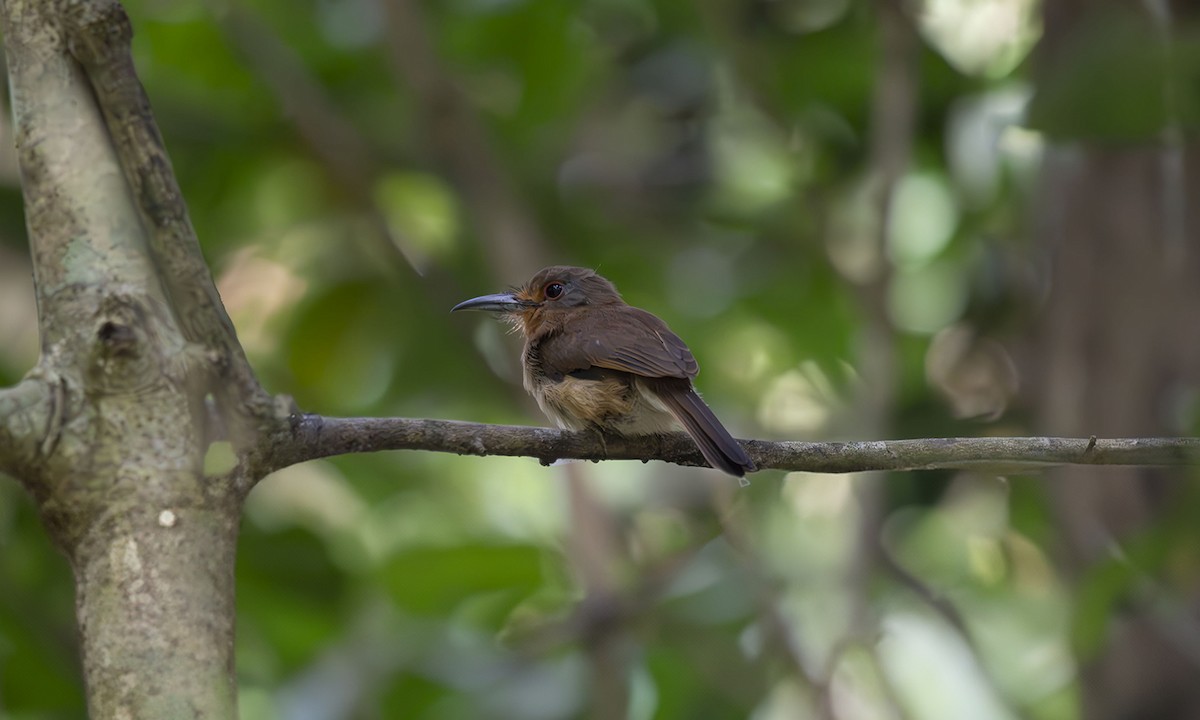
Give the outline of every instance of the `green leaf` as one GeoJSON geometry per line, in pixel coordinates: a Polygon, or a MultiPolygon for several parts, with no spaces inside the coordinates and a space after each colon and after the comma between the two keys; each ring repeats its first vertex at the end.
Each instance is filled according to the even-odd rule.
{"type": "Polygon", "coordinates": [[[465,600],[498,591],[509,593],[508,609],[538,586],[542,579],[541,550],[533,546],[517,545],[468,545],[448,548],[419,548],[405,552],[391,559],[383,570],[383,583],[397,604],[406,610],[420,615],[447,615],[455,611],[465,600]]]}

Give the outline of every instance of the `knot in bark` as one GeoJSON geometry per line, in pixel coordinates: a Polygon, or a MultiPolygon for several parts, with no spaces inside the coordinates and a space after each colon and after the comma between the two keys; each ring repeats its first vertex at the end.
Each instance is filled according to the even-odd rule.
{"type": "Polygon", "coordinates": [[[152,385],[162,373],[150,338],[154,332],[149,314],[138,299],[124,296],[111,296],[103,302],[98,312],[87,371],[87,386],[90,394],[105,394],[131,392],[152,385]]]}

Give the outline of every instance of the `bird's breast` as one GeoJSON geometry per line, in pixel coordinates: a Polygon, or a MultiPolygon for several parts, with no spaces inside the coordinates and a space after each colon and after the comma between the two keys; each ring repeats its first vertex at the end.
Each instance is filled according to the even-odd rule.
{"type": "Polygon", "coordinates": [[[544,382],[535,396],[542,410],[561,427],[579,431],[591,427],[599,427],[619,432],[619,426],[635,411],[638,399],[628,384],[615,379],[591,380],[579,379],[568,375],[558,382],[544,382]]]}
{"type": "Polygon", "coordinates": [[[581,378],[571,374],[555,375],[545,372],[537,361],[536,351],[531,359],[527,350],[524,365],[524,387],[535,399],[543,412],[560,428],[572,430],[598,429],[622,435],[635,435],[661,433],[675,429],[676,421],[659,401],[631,374],[614,371],[600,371],[581,378]]]}

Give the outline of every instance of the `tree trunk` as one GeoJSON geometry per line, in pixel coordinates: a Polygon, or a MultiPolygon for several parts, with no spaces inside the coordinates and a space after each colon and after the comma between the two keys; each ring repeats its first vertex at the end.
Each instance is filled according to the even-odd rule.
{"type": "Polygon", "coordinates": [[[245,484],[236,472],[209,478],[203,472],[210,396],[219,407],[213,379],[240,358],[182,328],[199,325],[196,315],[214,310],[194,295],[182,303],[179,288],[212,283],[206,271],[188,285],[171,282],[170,269],[180,254],[193,253],[201,268],[198,251],[177,238],[165,252],[162,220],[145,212],[146,205],[170,217],[171,228],[189,227],[174,193],[169,164],[135,168],[121,154],[122,122],[137,123],[142,135],[157,136],[135,77],[114,71],[128,66],[129,23],[116,2],[6,0],[1,13],[29,235],[35,268],[42,347],[39,363],[21,384],[0,394],[0,468],[18,477],[35,498],[48,533],[68,558],[74,573],[90,716],[97,718],[230,718],[236,715],[233,643],[235,543],[245,484]]]}
{"type": "MultiPolygon", "coordinates": [[[[1165,239],[1160,149],[1105,151],[1093,149],[1051,151],[1043,177],[1043,218],[1049,218],[1040,231],[1042,245],[1054,248],[1051,292],[1038,329],[1033,374],[1039,430],[1047,434],[1172,434],[1181,431],[1170,422],[1172,399],[1193,377],[1198,360],[1193,333],[1183,330],[1200,309],[1195,296],[1196,260],[1194,237],[1185,248],[1171,248],[1165,239]]],[[[1130,606],[1114,614],[1099,651],[1081,656],[1085,717],[1099,719],[1200,717],[1200,686],[1195,682],[1197,669],[1154,615],[1160,611],[1129,597],[1130,606]]],[[[1063,468],[1047,481],[1060,535],[1060,558],[1067,576],[1081,583],[1102,563],[1114,561],[1113,549],[1160,521],[1192,472],[1128,468],[1063,468]]],[[[1194,152],[1188,166],[1200,171],[1194,152]]],[[[1191,207],[1196,207],[1200,197],[1192,191],[1191,207]]]]}
{"type": "MultiPolygon", "coordinates": [[[[1047,434],[1142,435],[1191,433],[1178,417],[1184,389],[1195,386],[1200,360],[1200,337],[1190,329],[1200,309],[1200,237],[1199,147],[1186,145],[1171,126],[1171,87],[1164,81],[1159,97],[1167,120],[1157,137],[1148,140],[1062,140],[1048,148],[1039,189],[1037,241],[1050,259],[1049,294],[1032,337],[1029,374],[1039,432],[1047,434]]],[[[1084,717],[1101,720],[1200,717],[1199,670],[1175,640],[1159,609],[1134,592],[1138,586],[1160,586],[1153,567],[1141,567],[1139,558],[1114,557],[1114,550],[1163,519],[1183,488],[1190,471],[1067,468],[1047,482],[1060,535],[1059,555],[1067,576],[1082,585],[1078,608],[1091,601],[1085,584],[1100,565],[1114,562],[1130,568],[1133,577],[1098,638],[1079,637],[1084,717]]],[[[1059,1],[1046,4],[1046,34],[1040,50],[1039,91],[1045,104],[1058,102],[1046,95],[1064,96],[1062,81],[1080,68],[1078,50],[1097,40],[1116,12],[1142,12],[1105,3],[1059,1]]],[[[1045,118],[1068,138],[1077,108],[1055,106],[1063,115],[1045,118]]],[[[1180,606],[1195,605],[1197,598],[1180,589],[1180,606]]],[[[1161,47],[1149,50],[1169,53],[1169,35],[1163,33],[1161,47]]],[[[1153,21],[1134,17],[1145,31],[1153,21]]],[[[1085,126],[1081,137],[1094,136],[1085,126]]]]}

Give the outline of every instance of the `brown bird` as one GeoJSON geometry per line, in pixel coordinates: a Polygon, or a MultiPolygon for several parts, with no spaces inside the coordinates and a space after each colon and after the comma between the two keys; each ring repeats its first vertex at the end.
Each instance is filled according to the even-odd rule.
{"type": "Polygon", "coordinates": [[[627,436],[664,433],[683,426],[710,465],[738,477],[756,469],[742,446],[730,435],[691,384],[698,371],[697,362],[684,342],[653,314],[625,303],[611,282],[589,269],[556,265],[541,270],[523,286],[511,292],[477,297],[456,305],[452,310],[483,310],[501,313],[526,339],[523,352],[524,384],[546,414],[560,427],[577,431],[590,430],[627,436]]]}

